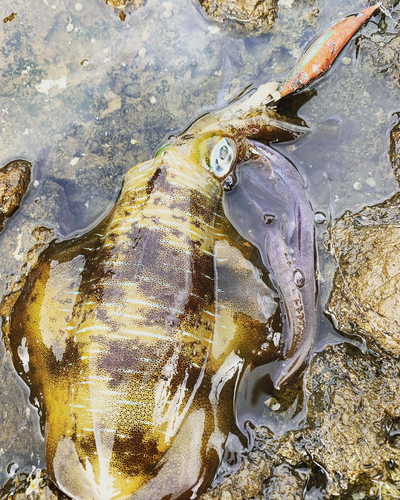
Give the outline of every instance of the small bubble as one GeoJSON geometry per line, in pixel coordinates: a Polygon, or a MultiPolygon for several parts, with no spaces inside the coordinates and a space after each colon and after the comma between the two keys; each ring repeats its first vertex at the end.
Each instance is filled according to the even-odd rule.
{"type": "Polygon", "coordinates": [[[314,219],[316,224],[320,225],[326,222],[327,218],[325,213],[321,212],[316,212],[314,215],[314,219]]]}
{"type": "Polygon", "coordinates": [[[265,214],[263,215],[263,219],[265,223],[265,224],[270,225],[274,222],[275,218],[275,216],[271,214],[265,214]]]}
{"type": "Polygon", "coordinates": [[[7,474],[10,476],[15,476],[19,469],[19,467],[17,464],[12,462],[13,463],[8,464],[7,469],[7,474]]]}
{"type": "Polygon", "coordinates": [[[262,344],[261,345],[260,347],[262,351],[267,351],[269,348],[269,344],[270,343],[266,342],[262,344]]]}
{"type": "Polygon", "coordinates": [[[229,175],[224,181],[223,183],[223,187],[224,191],[231,191],[233,188],[235,184],[235,179],[233,175],[229,175]]]}
{"type": "Polygon", "coordinates": [[[304,275],[300,270],[296,270],[294,273],[294,279],[295,283],[298,288],[302,288],[305,284],[305,279],[304,275]]]}

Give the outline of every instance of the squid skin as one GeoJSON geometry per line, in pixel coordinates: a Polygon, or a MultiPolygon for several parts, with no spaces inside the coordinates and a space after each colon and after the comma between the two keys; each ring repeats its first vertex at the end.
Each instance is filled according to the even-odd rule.
{"type": "Polygon", "coordinates": [[[278,388],[287,382],[303,367],[312,348],[316,334],[316,285],[315,274],[316,260],[314,234],[314,215],[302,177],[291,163],[271,148],[252,140],[257,152],[254,158],[238,167],[237,172],[238,179],[237,186],[224,197],[225,213],[230,221],[242,236],[258,248],[264,264],[271,274],[272,279],[279,293],[284,321],[283,333],[284,337],[284,360],[279,366],[278,370],[270,374],[275,387],[278,388]],[[246,202],[238,203],[239,199],[246,202]]]}
{"type": "Polygon", "coordinates": [[[187,140],[166,150],[153,160],[133,167],[127,174],[121,193],[112,211],[99,225],[81,237],[49,244],[31,270],[10,314],[9,341],[15,367],[31,391],[31,401],[40,408],[46,451],[46,465],[49,476],[60,489],[75,500],[154,500],[195,498],[211,483],[231,440],[239,442],[233,408],[235,381],[243,366],[251,361],[266,337],[271,319],[276,309],[275,294],[263,281],[260,272],[246,257],[249,247],[226,223],[220,205],[224,193],[219,180],[198,159],[204,145],[220,139],[206,136],[187,140]]]}

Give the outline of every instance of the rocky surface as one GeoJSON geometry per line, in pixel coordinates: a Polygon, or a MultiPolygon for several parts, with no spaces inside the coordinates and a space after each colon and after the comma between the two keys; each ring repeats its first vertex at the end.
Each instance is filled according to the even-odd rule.
{"type": "MultiPolygon", "coordinates": [[[[388,352],[396,355],[400,355],[400,325],[399,321],[400,297],[400,194],[396,194],[381,204],[366,207],[356,213],[347,212],[339,218],[331,231],[328,245],[337,265],[331,294],[327,307],[337,329],[347,334],[362,336],[367,342],[373,341],[388,352]]],[[[395,122],[390,133],[390,141],[389,156],[394,174],[399,183],[399,155],[400,143],[399,124],[395,122]]]]}
{"type": "Polygon", "coordinates": [[[229,24],[233,24],[240,32],[257,32],[261,33],[266,31],[273,25],[278,14],[278,0],[200,0],[200,4],[206,13],[211,19],[220,23],[229,24]]]}
{"type": "Polygon", "coordinates": [[[68,500],[67,496],[60,492],[50,483],[46,474],[42,470],[36,469],[28,474],[21,474],[15,476],[9,480],[0,493],[0,500],[68,500]]]}
{"type": "Polygon", "coordinates": [[[31,174],[31,165],[29,162],[21,160],[14,160],[0,169],[0,231],[2,230],[5,220],[11,216],[16,211],[19,206],[21,201],[27,190],[29,185],[31,174]]]}
{"type": "Polygon", "coordinates": [[[139,8],[143,6],[146,0],[105,0],[106,4],[115,9],[121,21],[125,21],[127,17],[131,12],[131,11],[139,8]]]}
{"type": "Polygon", "coordinates": [[[379,205],[366,208],[355,214],[346,213],[336,224],[331,233],[331,249],[338,266],[335,276],[328,309],[334,320],[337,329],[348,334],[359,334],[368,340],[372,339],[377,342],[390,353],[400,355],[400,232],[400,197],[396,194],[393,198],[379,205]]]}
{"type": "Polygon", "coordinates": [[[309,498],[396,498],[400,493],[400,444],[397,436],[400,420],[400,397],[397,389],[398,381],[398,360],[379,351],[360,350],[359,346],[344,343],[327,347],[315,357],[307,374],[306,393],[308,397],[306,425],[299,430],[289,431],[273,438],[265,427],[258,428],[256,446],[241,470],[218,489],[204,496],[204,500],[219,499],[263,499],[288,498],[292,499],[309,498]]]}

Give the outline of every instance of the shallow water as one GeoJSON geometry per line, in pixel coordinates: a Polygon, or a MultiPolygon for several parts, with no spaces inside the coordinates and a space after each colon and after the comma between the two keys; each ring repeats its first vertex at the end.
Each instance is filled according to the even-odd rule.
{"type": "MultiPolygon", "coordinates": [[[[54,227],[57,235],[64,237],[79,232],[99,218],[111,207],[119,191],[123,176],[132,165],[150,158],[169,136],[180,132],[199,115],[214,108],[222,93],[227,101],[251,81],[257,84],[284,77],[310,41],[334,21],[365,7],[364,2],[343,0],[283,2],[275,25],[267,35],[251,38],[207,21],[195,3],[182,0],[167,2],[149,0],[146,6],[129,14],[124,22],[101,0],[85,0],[80,11],[77,2],[68,0],[46,0],[34,2],[1,0],[0,19],[17,12],[14,20],[0,25],[0,68],[2,79],[0,95],[1,132],[0,137],[1,165],[19,157],[33,163],[33,182],[21,209],[9,222],[1,235],[0,288],[2,296],[18,278],[27,252],[37,241],[31,232],[38,227],[54,227]]],[[[291,143],[276,145],[276,149],[290,159],[305,177],[314,206],[332,221],[346,210],[354,211],[387,198],[397,187],[388,158],[390,128],[393,124],[392,114],[400,108],[400,89],[390,72],[381,73],[379,65],[374,63],[362,37],[372,37],[379,44],[379,28],[372,21],[347,46],[327,76],[312,86],[314,93],[298,113],[308,124],[311,132],[291,143]]],[[[0,355],[4,369],[0,384],[0,486],[9,478],[15,463],[22,469],[44,465],[43,444],[35,411],[27,403],[28,392],[15,373],[8,354],[0,343],[0,355]]],[[[317,228],[321,278],[319,283],[321,311],[328,297],[334,265],[323,246],[326,235],[326,223],[317,228]]],[[[330,324],[321,314],[319,349],[327,342],[335,342],[337,337],[330,324]]],[[[396,31],[388,19],[388,30],[396,31]]]]}

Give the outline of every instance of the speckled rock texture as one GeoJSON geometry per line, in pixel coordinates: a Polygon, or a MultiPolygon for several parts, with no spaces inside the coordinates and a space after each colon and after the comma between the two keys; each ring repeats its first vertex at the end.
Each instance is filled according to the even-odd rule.
{"type": "Polygon", "coordinates": [[[67,496],[57,490],[50,484],[46,474],[38,469],[28,474],[21,474],[9,480],[8,482],[0,493],[0,500],[68,500],[67,496]]]}
{"type": "Polygon", "coordinates": [[[273,438],[267,427],[259,427],[257,434],[256,447],[246,460],[243,468],[219,488],[205,495],[202,499],[276,499],[280,498],[301,499],[307,494],[312,498],[379,498],[379,491],[386,498],[396,498],[400,493],[400,444],[398,439],[400,419],[400,396],[398,392],[398,361],[380,351],[360,350],[360,346],[343,343],[325,348],[323,352],[316,355],[307,374],[305,393],[307,397],[307,423],[303,429],[289,431],[273,438]]]}
{"type": "Polygon", "coordinates": [[[328,309],[334,319],[336,328],[343,332],[351,334],[359,334],[368,339],[373,339],[389,352],[400,355],[400,230],[400,195],[396,196],[380,205],[366,208],[356,214],[346,213],[337,223],[331,232],[331,249],[338,265],[328,309]]]}
{"type": "Polygon", "coordinates": [[[0,231],[3,229],[4,221],[12,215],[18,208],[22,199],[26,192],[29,185],[31,174],[31,165],[29,162],[21,160],[15,160],[0,168],[0,231]]]}
{"type": "MultiPolygon", "coordinates": [[[[378,205],[367,207],[354,214],[347,212],[339,219],[331,230],[329,247],[337,264],[331,296],[327,307],[338,330],[348,334],[357,334],[368,340],[374,341],[389,352],[398,355],[400,354],[400,241],[400,196],[397,192],[393,197],[378,205]]],[[[395,123],[390,133],[390,142],[389,157],[397,180],[399,183],[399,155],[400,143],[399,124],[395,123]]],[[[397,119],[397,113],[392,116],[397,119]]]]}
{"type": "MultiPolygon", "coordinates": [[[[126,9],[131,8],[135,9],[141,7],[146,2],[143,0],[105,0],[106,3],[110,6],[119,9],[126,9]]],[[[125,20],[123,17],[120,19],[125,20]]]]}
{"type": "Polygon", "coordinates": [[[234,25],[240,32],[257,32],[261,33],[266,31],[273,25],[278,14],[278,0],[200,0],[200,4],[209,18],[220,23],[229,24],[234,25]]]}

